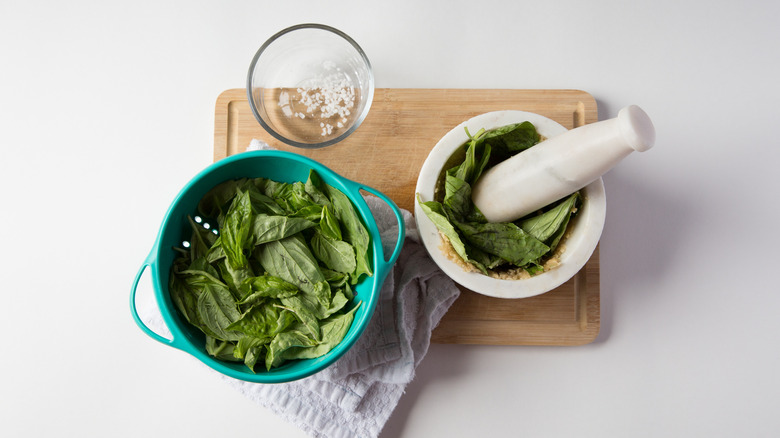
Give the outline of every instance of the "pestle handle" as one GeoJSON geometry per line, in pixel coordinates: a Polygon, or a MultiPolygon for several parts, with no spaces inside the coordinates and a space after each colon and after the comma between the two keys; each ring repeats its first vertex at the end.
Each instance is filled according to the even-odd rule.
{"type": "Polygon", "coordinates": [[[531,148],[489,169],[474,185],[472,195],[475,204],[490,222],[503,222],[514,221],[577,191],[599,178],[634,150],[642,152],[651,148],[655,141],[655,129],[650,119],[642,109],[634,104],[620,110],[617,117],[576,128],[546,140],[531,148]]]}

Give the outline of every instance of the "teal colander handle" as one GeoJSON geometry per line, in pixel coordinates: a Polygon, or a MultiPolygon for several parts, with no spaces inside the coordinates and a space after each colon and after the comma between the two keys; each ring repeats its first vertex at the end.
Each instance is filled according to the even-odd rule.
{"type": "Polygon", "coordinates": [[[404,219],[400,210],[392,200],[384,194],[373,188],[353,183],[350,188],[361,200],[360,189],[364,190],[374,195],[386,203],[392,210],[398,223],[398,234],[395,246],[389,258],[385,260],[377,260],[376,265],[377,277],[383,279],[395,263],[402,249],[405,237],[405,224],[404,219]]]}
{"type": "Polygon", "coordinates": [[[153,268],[156,264],[155,251],[153,250],[143,263],[135,277],[131,287],[130,302],[130,307],[133,318],[140,329],[153,339],[166,345],[182,349],[175,340],[174,338],[168,339],[158,334],[152,330],[141,320],[136,307],[136,293],[138,284],[143,273],[147,268],[153,268]]]}

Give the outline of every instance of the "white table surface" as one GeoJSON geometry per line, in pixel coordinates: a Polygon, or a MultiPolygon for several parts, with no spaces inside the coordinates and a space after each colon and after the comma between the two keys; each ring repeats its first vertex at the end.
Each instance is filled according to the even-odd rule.
{"type": "Polygon", "coordinates": [[[149,339],[131,321],[128,302],[131,281],[150,248],[165,210],[184,183],[212,160],[215,99],[222,90],[243,86],[248,62],[265,39],[282,28],[304,22],[320,22],[340,28],[358,41],[373,62],[377,87],[583,89],[597,99],[600,119],[615,117],[619,108],[637,103],[653,118],[657,132],[656,147],[643,154],[633,154],[605,176],[609,211],[601,245],[601,333],[594,343],[579,347],[530,347],[433,345],[385,428],[382,437],[534,436],[539,437],[778,436],[780,432],[780,316],[778,202],[780,75],[780,3],[763,1],[549,1],[237,2],[133,1],[12,2],[0,1],[0,124],[4,156],[0,159],[2,286],[0,312],[0,435],[9,437],[304,436],[303,432],[241,395],[189,356],[149,339]]]}

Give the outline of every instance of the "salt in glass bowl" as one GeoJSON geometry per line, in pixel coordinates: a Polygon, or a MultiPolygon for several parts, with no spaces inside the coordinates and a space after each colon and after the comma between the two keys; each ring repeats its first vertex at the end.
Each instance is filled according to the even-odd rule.
{"type": "Polygon", "coordinates": [[[371,65],[365,53],[355,41],[340,30],[321,24],[300,24],[283,30],[275,34],[259,48],[251,62],[247,79],[247,94],[250,107],[256,119],[270,135],[288,145],[303,148],[319,148],[332,145],[345,139],[357,129],[369,111],[374,93],[374,80],[371,65]]]}

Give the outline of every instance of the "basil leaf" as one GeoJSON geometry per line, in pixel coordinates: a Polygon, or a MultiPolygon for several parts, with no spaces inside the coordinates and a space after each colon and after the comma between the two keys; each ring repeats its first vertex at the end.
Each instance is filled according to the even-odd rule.
{"type": "Polygon", "coordinates": [[[265,190],[273,190],[272,199],[289,214],[296,212],[315,203],[306,192],[304,183],[300,182],[296,182],[291,184],[287,183],[276,183],[271,185],[269,180],[265,190]]]}
{"type": "Polygon", "coordinates": [[[423,202],[418,193],[418,202],[422,210],[426,215],[434,224],[437,228],[449,241],[458,256],[465,261],[469,261],[465,246],[458,232],[446,216],[442,204],[434,201],[423,202]]]}
{"type": "Polygon", "coordinates": [[[209,263],[213,263],[226,257],[224,249],[222,247],[221,235],[210,248],[206,255],[206,259],[209,263]]]}
{"type": "Polygon", "coordinates": [[[319,223],[320,231],[326,236],[336,240],[342,240],[342,235],[338,219],[333,212],[331,208],[326,205],[322,207],[322,215],[319,223]]]}
{"type": "Polygon", "coordinates": [[[316,293],[300,293],[293,296],[280,298],[280,300],[283,305],[291,309],[302,309],[303,312],[309,313],[320,319],[326,318],[341,309],[348,301],[342,292],[340,295],[337,289],[334,294],[326,281],[318,284],[316,293]]]}
{"type": "Polygon", "coordinates": [[[186,269],[179,272],[173,272],[169,282],[169,289],[172,300],[181,313],[189,323],[196,327],[208,336],[217,337],[218,335],[205,324],[200,314],[198,305],[200,296],[201,296],[206,285],[213,284],[223,287],[224,286],[217,277],[218,275],[215,269],[209,265],[201,258],[192,263],[190,269],[186,269]]]}
{"type": "Polygon", "coordinates": [[[283,215],[286,213],[284,209],[277,204],[275,200],[263,193],[255,186],[251,186],[249,193],[251,204],[255,213],[261,213],[271,215],[283,215]]]}
{"type": "MultiPolygon", "coordinates": [[[[326,278],[331,290],[333,291],[334,297],[340,293],[349,301],[354,298],[354,294],[352,287],[348,281],[349,279],[349,275],[331,270],[323,267],[322,271],[326,278]]],[[[335,297],[333,301],[337,300],[335,297]]]]}
{"type": "Polygon", "coordinates": [[[356,268],[352,274],[351,284],[356,284],[362,275],[372,275],[372,273],[369,250],[370,242],[370,238],[369,234],[348,198],[345,194],[331,186],[327,186],[327,192],[333,206],[335,215],[343,226],[342,230],[343,240],[351,244],[355,248],[356,262],[356,268]]]}
{"type": "Polygon", "coordinates": [[[238,341],[234,351],[235,357],[239,359],[243,359],[245,365],[253,372],[257,362],[265,362],[268,344],[270,343],[271,339],[260,338],[256,338],[249,336],[245,336],[238,341]]]}
{"type": "Polygon", "coordinates": [[[522,220],[520,226],[523,230],[537,238],[539,240],[548,243],[552,249],[557,245],[565,230],[571,216],[573,210],[580,196],[578,192],[569,196],[552,208],[541,214],[522,220]]]}
{"type": "Polygon", "coordinates": [[[240,192],[235,198],[228,209],[225,220],[221,232],[221,246],[225,253],[228,262],[232,268],[237,269],[246,265],[247,261],[244,250],[251,246],[252,213],[251,208],[251,204],[248,192],[240,192]]]}
{"type": "MultiPolygon", "coordinates": [[[[269,340],[292,325],[296,321],[295,315],[287,310],[276,305],[263,305],[261,306],[254,306],[249,310],[238,317],[235,321],[226,327],[229,331],[238,332],[247,336],[269,340]]],[[[234,339],[236,340],[240,339],[240,335],[234,339]]]]}
{"type": "Polygon", "coordinates": [[[494,162],[503,160],[535,145],[539,143],[540,137],[535,127],[532,123],[525,121],[526,122],[508,125],[486,132],[480,141],[491,147],[495,153],[494,162]]]}
{"type": "Polygon", "coordinates": [[[221,340],[238,340],[239,336],[235,333],[230,331],[228,327],[240,318],[240,314],[238,310],[236,302],[229,290],[224,285],[218,284],[205,284],[198,298],[197,306],[199,318],[207,328],[215,335],[214,337],[221,340]]]}
{"type": "Polygon", "coordinates": [[[290,189],[288,183],[275,181],[269,179],[259,178],[255,183],[255,185],[262,193],[271,198],[276,202],[276,199],[282,195],[285,191],[290,189]]]}
{"type": "Polygon", "coordinates": [[[245,336],[238,341],[234,351],[235,358],[243,359],[246,366],[254,372],[254,368],[257,362],[264,359],[263,353],[266,345],[271,341],[269,340],[245,336]]]}
{"type": "Polygon", "coordinates": [[[317,262],[303,239],[298,235],[260,245],[256,252],[258,260],[265,270],[272,275],[283,279],[298,286],[301,290],[310,293],[314,293],[316,283],[325,281],[324,276],[320,270],[317,262]]]}
{"type": "Polygon", "coordinates": [[[249,351],[251,349],[255,348],[262,347],[269,343],[271,339],[263,338],[258,338],[250,336],[242,336],[235,345],[234,352],[234,357],[238,359],[244,359],[249,351]]]}
{"type": "MultiPolygon", "coordinates": [[[[207,258],[198,258],[191,263],[185,270],[180,271],[181,273],[185,273],[196,276],[200,275],[213,277],[207,280],[211,281],[219,281],[218,276],[218,272],[207,260],[207,258]]],[[[201,279],[204,281],[206,279],[201,279]]]]}
{"type": "Polygon", "coordinates": [[[348,302],[354,299],[355,296],[354,291],[352,287],[348,282],[341,287],[339,289],[341,294],[343,294],[347,301],[348,302]]]}
{"type": "Polygon", "coordinates": [[[313,169],[309,171],[309,175],[304,187],[306,192],[315,203],[323,206],[331,203],[325,193],[327,192],[326,184],[322,180],[318,174],[313,169]]]}
{"type": "Polygon", "coordinates": [[[335,271],[348,274],[356,271],[356,265],[355,250],[349,243],[329,237],[319,230],[314,233],[310,243],[312,251],[316,258],[323,263],[328,268],[335,271]]]}
{"type": "Polygon", "coordinates": [[[216,218],[226,211],[228,204],[235,196],[241,187],[245,186],[247,182],[247,178],[226,181],[214,187],[199,201],[198,210],[201,215],[210,218],[216,218]]]}
{"type": "Polygon", "coordinates": [[[315,284],[313,291],[311,294],[318,302],[322,309],[325,309],[324,312],[319,313],[319,317],[322,318],[326,317],[337,310],[332,307],[332,291],[329,284],[324,280],[315,284]]]}
{"type": "Polygon", "coordinates": [[[253,372],[255,366],[258,361],[265,360],[262,352],[266,350],[263,346],[255,345],[251,345],[248,349],[245,354],[244,361],[245,365],[253,372]]]}
{"type": "Polygon", "coordinates": [[[299,290],[295,285],[284,280],[278,277],[267,275],[251,278],[246,280],[241,287],[243,298],[239,303],[241,305],[252,305],[257,304],[266,298],[283,298],[295,295],[299,290]]]}
{"type": "Polygon", "coordinates": [[[254,217],[252,227],[254,240],[254,244],[257,245],[285,238],[296,234],[306,229],[316,226],[317,224],[309,220],[297,217],[279,216],[271,216],[264,214],[259,214],[254,217]]]}
{"type": "Polygon", "coordinates": [[[323,338],[318,342],[298,331],[281,333],[271,342],[266,360],[266,365],[268,369],[279,364],[284,360],[313,358],[319,357],[328,352],[341,342],[348,331],[354,318],[354,314],[359,306],[356,306],[348,312],[336,315],[324,321],[321,328],[323,338]]]}
{"type": "Polygon", "coordinates": [[[470,185],[463,180],[447,173],[445,183],[445,196],[443,203],[455,216],[459,220],[464,220],[471,212],[473,204],[471,197],[472,191],[470,185]]]}
{"type": "Polygon", "coordinates": [[[339,288],[346,284],[348,280],[348,276],[344,273],[339,272],[325,268],[320,268],[326,280],[332,288],[339,288]]]}
{"type": "Polygon", "coordinates": [[[266,357],[266,368],[269,370],[280,365],[284,361],[292,358],[296,358],[298,350],[307,348],[316,345],[316,341],[299,331],[289,331],[278,334],[271,342],[268,347],[268,351],[266,357]]]}
{"type": "Polygon", "coordinates": [[[318,204],[313,203],[304,207],[293,213],[288,215],[288,217],[295,218],[300,218],[308,220],[314,222],[319,222],[322,216],[323,206],[318,204]]]}
{"type": "Polygon", "coordinates": [[[483,274],[488,275],[488,269],[493,269],[508,262],[496,255],[488,253],[472,245],[468,242],[464,243],[468,257],[467,261],[479,269],[483,274]]]}
{"type": "Polygon", "coordinates": [[[254,273],[249,264],[247,264],[237,269],[231,267],[229,263],[227,263],[226,259],[222,259],[217,265],[220,273],[220,278],[222,279],[236,299],[240,299],[244,295],[240,291],[241,286],[249,279],[254,277],[254,273]]]}
{"type": "Polygon", "coordinates": [[[193,263],[188,270],[181,271],[182,279],[190,288],[197,289],[205,285],[216,284],[226,287],[226,285],[220,280],[218,271],[213,266],[209,265],[201,267],[196,265],[198,263],[193,263]]]}
{"type": "Polygon", "coordinates": [[[518,266],[523,266],[539,258],[550,250],[548,246],[524,231],[513,223],[467,223],[455,222],[456,227],[464,234],[466,240],[475,247],[487,253],[498,256],[507,261],[518,266]]]}
{"type": "Polygon", "coordinates": [[[296,182],[292,184],[292,188],[290,202],[293,207],[293,211],[297,211],[302,209],[310,205],[315,203],[306,191],[304,183],[300,182],[296,182]]]}
{"type": "Polygon", "coordinates": [[[351,289],[348,283],[345,288],[341,288],[334,291],[330,302],[330,306],[328,310],[324,316],[327,317],[341,310],[348,304],[352,297],[351,297],[346,294],[351,293],[351,289]]]}
{"type": "Polygon", "coordinates": [[[283,305],[276,306],[285,310],[296,317],[301,324],[315,341],[320,339],[320,319],[316,315],[314,309],[306,305],[302,305],[300,300],[287,300],[287,304],[295,304],[287,306],[283,305]]]}
{"type": "Polygon", "coordinates": [[[330,350],[343,340],[351,325],[355,314],[361,303],[359,303],[348,311],[343,313],[335,314],[323,321],[321,325],[322,340],[319,345],[321,347],[327,347],[327,349],[319,354],[320,355],[325,353],[330,350]]]}
{"type": "Polygon", "coordinates": [[[191,324],[200,328],[202,324],[197,313],[197,301],[198,297],[197,293],[188,287],[187,283],[182,280],[178,274],[171,274],[169,282],[169,288],[171,299],[185,319],[191,324]]]}
{"type": "Polygon", "coordinates": [[[465,158],[463,163],[448,170],[447,174],[458,178],[469,184],[473,184],[479,177],[487,165],[491,154],[491,147],[485,144],[481,141],[484,131],[480,131],[476,137],[472,138],[467,149],[465,158]]]}
{"type": "Polygon", "coordinates": [[[285,214],[291,213],[294,209],[290,203],[290,198],[292,190],[292,186],[288,183],[272,181],[273,180],[267,180],[264,187],[264,194],[272,198],[277,205],[283,210],[285,214]]]}
{"type": "Polygon", "coordinates": [[[228,361],[235,362],[240,360],[235,355],[235,344],[232,342],[218,340],[210,336],[206,336],[205,350],[208,354],[218,359],[228,361]]]}

